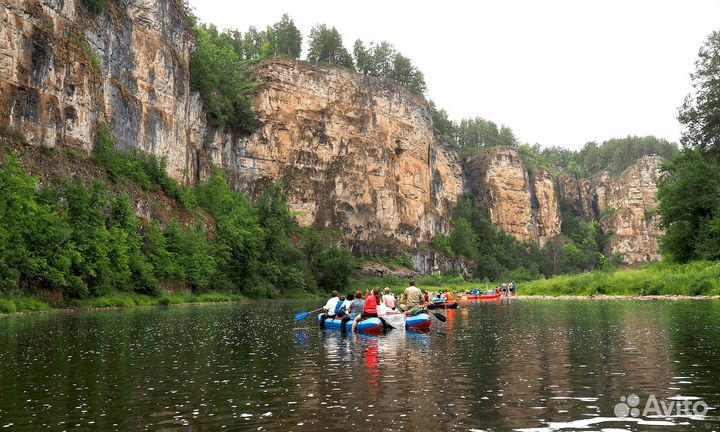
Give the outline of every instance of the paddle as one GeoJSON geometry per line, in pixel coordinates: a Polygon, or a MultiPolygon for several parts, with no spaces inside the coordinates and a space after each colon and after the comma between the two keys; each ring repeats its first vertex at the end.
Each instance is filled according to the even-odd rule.
{"type": "Polygon", "coordinates": [[[323,309],[324,308],[319,308],[312,311],[299,313],[295,315],[295,320],[298,321],[302,320],[308,317],[311,313],[319,311],[323,309]]]}
{"type": "Polygon", "coordinates": [[[436,317],[438,320],[442,322],[446,322],[447,320],[447,318],[443,315],[439,313],[429,310],[427,311],[436,317]]]}

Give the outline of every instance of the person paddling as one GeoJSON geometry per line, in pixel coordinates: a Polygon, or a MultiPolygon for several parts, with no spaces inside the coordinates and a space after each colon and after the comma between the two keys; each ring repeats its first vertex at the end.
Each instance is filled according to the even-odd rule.
{"type": "Polygon", "coordinates": [[[333,318],[335,315],[335,310],[340,300],[337,290],[332,292],[332,297],[328,300],[323,308],[324,312],[321,316],[320,323],[320,327],[325,328],[325,320],[329,318],[333,318]]]}

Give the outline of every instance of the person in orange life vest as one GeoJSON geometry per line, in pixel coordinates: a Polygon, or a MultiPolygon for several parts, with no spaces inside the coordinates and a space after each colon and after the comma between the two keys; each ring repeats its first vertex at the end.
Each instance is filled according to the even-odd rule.
{"type": "Polygon", "coordinates": [[[441,300],[445,301],[445,302],[454,300],[453,299],[453,296],[451,295],[447,289],[446,289],[441,296],[441,300]]]}

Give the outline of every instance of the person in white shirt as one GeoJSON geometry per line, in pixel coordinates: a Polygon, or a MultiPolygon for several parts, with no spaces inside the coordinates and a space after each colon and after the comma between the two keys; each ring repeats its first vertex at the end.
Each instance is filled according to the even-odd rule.
{"type": "Polygon", "coordinates": [[[337,291],[333,291],[332,296],[327,302],[323,308],[324,312],[321,317],[320,324],[321,327],[324,328],[324,323],[326,319],[335,317],[335,310],[337,305],[340,300],[339,296],[337,291]]]}

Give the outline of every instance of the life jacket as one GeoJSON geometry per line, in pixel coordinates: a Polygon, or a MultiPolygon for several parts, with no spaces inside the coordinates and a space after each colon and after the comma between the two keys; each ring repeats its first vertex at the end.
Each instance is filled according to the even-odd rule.
{"type": "Polygon", "coordinates": [[[452,301],[453,299],[452,295],[448,292],[449,293],[445,293],[445,301],[452,301]]]}
{"type": "Polygon", "coordinates": [[[369,314],[377,314],[377,301],[373,293],[370,293],[367,297],[364,306],[364,312],[368,313],[369,314]]]}

